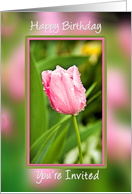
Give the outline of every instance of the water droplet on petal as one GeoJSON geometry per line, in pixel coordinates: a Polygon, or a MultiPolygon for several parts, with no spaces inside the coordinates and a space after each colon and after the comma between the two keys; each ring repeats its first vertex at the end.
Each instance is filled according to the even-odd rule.
{"type": "Polygon", "coordinates": [[[61,75],[62,74],[58,73],[59,77],[61,77],[61,75]]]}

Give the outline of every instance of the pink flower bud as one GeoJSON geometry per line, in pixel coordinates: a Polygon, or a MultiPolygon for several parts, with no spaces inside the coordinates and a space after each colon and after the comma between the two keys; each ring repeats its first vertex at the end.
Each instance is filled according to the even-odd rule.
{"type": "Polygon", "coordinates": [[[76,115],[85,107],[86,101],[85,89],[82,84],[81,81],[78,69],[75,65],[66,70],[64,69],[59,66],[58,65],[54,71],[43,71],[42,73],[42,77],[44,88],[45,91],[50,101],[52,107],[55,111],[68,115],[76,115]]]}

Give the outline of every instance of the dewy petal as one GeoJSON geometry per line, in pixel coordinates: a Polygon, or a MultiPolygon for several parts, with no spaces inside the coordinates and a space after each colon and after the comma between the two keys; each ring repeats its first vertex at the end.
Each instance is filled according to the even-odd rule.
{"type": "Polygon", "coordinates": [[[44,87],[46,94],[48,97],[51,103],[52,108],[54,108],[54,106],[51,99],[50,92],[50,87],[51,77],[52,71],[43,71],[42,74],[42,79],[44,87]]]}
{"type": "Polygon", "coordinates": [[[42,74],[42,78],[44,86],[45,87],[49,87],[51,78],[51,75],[52,71],[48,71],[50,70],[46,71],[43,71],[42,74]]]}
{"type": "Polygon", "coordinates": [[[65,72],[66,74],[67,71],[58,65],[57,65],[55,70],[53,71],[55,72],[62,73],[60,72],[65,72]]]}
{"type": "Polygon", "coordinates": [[[51,98],[54,103],[54,105],[57,111],[61,110],[61,113],[66,114],[74,114],[75,111],[76,113],[75,107],[75,103],[74,98],[75,100],[74,86],[68,74],[62,71],[60,74],[60,72],[55,72],[55,70],[52,74],[50,88],[51,98]],[[61,77],[60,75],[61,74],[61,77]]]}
{"type": "Polygon", "coordinates": [[[46,93],[51,103],[52,108],[58,112],[65,114],[74,115],[72,114],[77,114],[84,108],[86,103],[86,99],[85,90],[81,82],[78,69],[76,66],[70,67],[67,71],[59,66],[58,65],[54,71],[45,71],[42,73],[42,77],[45,90],[46,93]]]}
{"type": "Polygon", "coordinates": [[[79,73],[78,69],[75,65],[71,67],[66,71],[68,72],[70,76],[73,81],[74,86],[75,90],[75,95],[77,99],[77,101],[79,105],[79,107],[78,112],[82,110],[85,106],[86,102],[86,96],[85,91],[86,91],[81,82],[80,76],[79,73]]]}
{"type": "Polygon", "coordinates": [[[65,112],[70,113],[70,110],[68,101],[65,91],[64,87],[64,83],[62,81],[62,76],[60,71],[55,70],[52,75],[51,80],[50,90],[51,94],[51,98],[54,104],[54,106],[56,110],[56,111],[61,112],[65,114],[65,112]]]}
{"type": "Polygon", "coordinates": [[[82,90],[83,89],[84,91],[84,88],[81,82],[80,76],[79,73],[78,69],[74,64],[73,78],[73,82],[76,87],[79,87],[77,88],[82,90]]]}
{"type": "Polygon", "coordinates": [[[67,73],[69,74],[71,79],[73,79],[74,66],[71,67],[67,69],[67,73]]]}
{"type": "Polygon", "coordinates": [[[58,65],[57,64],[56,69],[62,70],[60,71],[65,71],[63,68],[58,65]]]}
{"type": "Polygon", "coordinates": [[[75,87],[72,80],[69,75],[68,73],[62,73],[63,77],[62,75],[62,80],[64,84],[65,89],[67,96],[68,101],[70,106],[70,110],[71,114],[76,114],[76,113],[78,110],[79,102],[77,97],[75,93],[75,87]]]}
{"type": "Polygon", "coordinates": [[[78,111],[76,112],[80,112],[85,106],[86,104],[86,95],[84,91],[81,91],[77,89],[79,88],[75,87],[75,92],[76,100],[78,103],[78,111]]]}
{"type": "Polygon", "coordinates": [[[73,80],[74,85],[78,87],[82,87],[81,81],[78,69],[75,65],[71,67],[66,71],[68,72],[70,76],[73,80]]]}

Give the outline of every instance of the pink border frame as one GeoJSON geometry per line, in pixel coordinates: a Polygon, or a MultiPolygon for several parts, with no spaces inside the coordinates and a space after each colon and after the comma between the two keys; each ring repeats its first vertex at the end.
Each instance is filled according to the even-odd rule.
{"type": "Polygon", "coordinates": [[[105,38],[101,37],[103,38],[85,37],[46,37],[28,37],[27,40],[27,166],[30,167],[74,167],[102,167],[100,166],[104,167],[105,165],[105,100],[105,78],[105,38]],[[102,40],[102,164],[30,164],[30,125],[30,86],[30,47],[30,40],[102,40]]]}

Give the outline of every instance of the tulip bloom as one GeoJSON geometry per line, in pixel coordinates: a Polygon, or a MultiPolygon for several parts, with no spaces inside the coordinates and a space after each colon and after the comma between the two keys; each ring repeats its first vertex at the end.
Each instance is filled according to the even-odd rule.
{"type": "Polygon", "coordinates": [[[86,104],[86,98],[85,91],[86,91],[81,82],[79,73],[78,69],[75,65],[66,70],[64,69],[59,66],[58,65],[54,71],[43,71],[42,73],[42,77],[44,88],[45,91],[50,101],[52,107],[55,111],[68,115],[72,115],[74,125],[77,138],[79,154],[80,162],[80,164],[83,164],[83,160],[81,146],[81,142],[78,128],[75,115],[76,115],[82,110],[83,110],[86,104]]]}
{"type": "Polygon", "coordinates": [[[42,73],[42,77],[44,88],[45,91],[50,101],[52,107],[55,111],[68,115],[76,115],[82,110],[83,110],[86,104],[86,98],[85,91],[86,91],[81,82],[80,76],[79,73],[78,69],[75,65],[66,70],[64,69],[59,66],[58,65],[54,71],[43,71],[42,73]]]}

